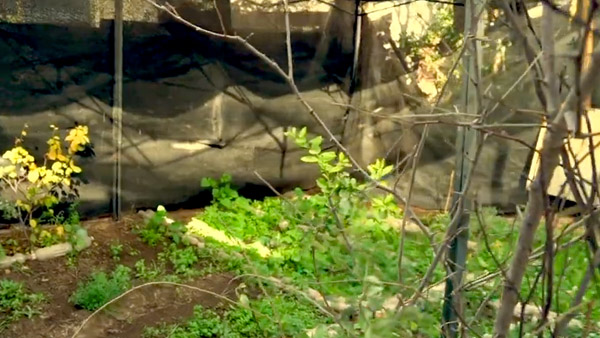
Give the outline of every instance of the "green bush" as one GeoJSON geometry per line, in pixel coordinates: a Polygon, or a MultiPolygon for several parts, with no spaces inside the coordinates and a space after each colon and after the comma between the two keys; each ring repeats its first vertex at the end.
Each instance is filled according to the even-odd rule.
{"type": "Polygon", "coordinates": [[[80,283],[75,293],[71,296],[70,300],[75,306],[92,311],[97,309],[124,292],[131,287],[131,269],[122,265],[118,265],[109,277],[105,272],[99,272],[93,273],[90,279],[87,283],[80,283]]]}

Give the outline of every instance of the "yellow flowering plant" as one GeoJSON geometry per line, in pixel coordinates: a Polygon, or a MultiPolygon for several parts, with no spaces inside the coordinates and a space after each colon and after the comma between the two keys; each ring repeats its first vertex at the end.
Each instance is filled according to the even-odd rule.
{"type": "Polygon", "coordinates": [[[84,151],[90,144],[87,126],[77,126],[69,130],[63,141],[57,127],[51,124],[52,134],[51,138],[47,141],[48,149],[42,161],[37,161],[23,145],[27,132],[27,124],[20,137],[16,139],[14,147],[4,153],[2,157],[7,164],[0,166],[0,182],[2,191],[12,193],[19,218],[22,225],[29,225],[32,229],[32,242],[41,244],[45,246],[62,239],[66,236],[64,228],[60,223],[51,234],[48,230],[42,230],[38,228],[39,219],[34,218],[34,214],[41,210],[54,216],[54,208],[58,203],[71,202],[78,197],[77,187],[79,183],[74,175],[81,173],[82,169],[75,164],[75,158],[79,152],[84,151]]]}

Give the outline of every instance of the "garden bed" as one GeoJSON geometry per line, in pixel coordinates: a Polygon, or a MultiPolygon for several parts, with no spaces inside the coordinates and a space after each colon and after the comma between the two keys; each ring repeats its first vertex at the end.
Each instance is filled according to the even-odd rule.
{"type": "MultiPolygon", "coordinates": [[[[7,338],[35,338],[39,337],[54,338],[70,337],[78,326],[90,315],[90,311],[75,308],[68,299],[82,281],[95,271],[102,270],[111,271],[119,264],[132,267],[141,259],[150,262],[156,260],[160,250],[144,244],[131,230],[134,225],[143,221],[140,215],[128,215],[119,223],[107,218],[88,221],[83,224],[93,241],[89,248],[81,252],[73,259],[61,257],[45,261],[32,260],[2,270],[0,279],[8,279],[23,283],[31,292],[42,293],[46,299],[42,306],[40,314],[30,319],[24,318],[10,325],[0,336],[7,338]],[[111,249],[117,243],[123,247],[120,261],[115,261],[111,249]]],[[[126,304],[143,310],[143,314],[132,314],[130,309],[125,308],[117,311],[121,316],[102,315],[89,322],[78,337],[139,337],[146,326],[152,326],[159,322],[176,322],[192,315],[194,305],[214,306],[219,302],[215,297],[196,292],[177,292],[179,302],[175,296],[173,287],[158,287],[148,289],[139,294],[123,299],[122,303],[116,305],[117,309],[126,304]]],[[[231,276],[226,274],[217,274],[212,276],[200,277],[187,284],[225,294],[235,287],[235,283],[230,283],[231,276]]],[[[183,211],[170,214],[175,219],[186,220],[198,211],[183,211]]]]}
{"type": "MultiPolygon", "coordinates": [[[[450,240],[451,216],[445,213],[409,217],[391,195],[373,193],[374,185],[357,181],[345,170],[351,166],[344,155],[320,150],[321,138],[306,140],[306,130],[294,130],[289,133],[310,155],[302,160],[320,165],[322,175],[317,182],[321,190],[309,195],[299,189],[284,196],[253,200],[240,195],[230,176],[202,179],[202,187],[212,189],[213,203],[200,211],[168,212],[162,206],[127,217],[121,223],[105,219],[87,222],[84,227],[93,241],[90,249],[63,259],[27,262],[5,270],[8,288],[0,283],[0,313],[8,313],[13,321],[19,316],[34,317],[11,324],[3,337],[176,337],[180,338],[311,337],[313,331],[317,337],[387,337],[391,332],[401,337],[426,338],[440,335],[446,270],[440,263],[439,247],[450,240]],[[40,309],[38,304],[42,294],[48,299],[40,309]]],[[[469,318],[468,330],[476,336],[491,335],[503,284],[502,272],[512,257],[519,234],[519,217],[500,216],[493,208],[477,208],[471,215],[462,292],[465,318],[469,318]]],[[[559,316],[569,310],[572,298],[587,269],[587,245],[582,239],[585,220],[567,220],[556,225],[552,240],[556,245],[554,271],[556,297],[548,310],[545,328],[553,326],[559,316]]],[[[537,284],[543,271],[540,259],[546,246],[545,227],[540,227],[536,233],[530,264],[525,272],[522,294],[529,295],[525,306],[516,306],[514,318],[522,323],[512,327],[511,337],[521,331],[531,333],[538,329],[546,289],[537,284]]],[[[569,336],[582,336],[599,331],[600,309],[593,304],[600,297],[598,288],[590,288],[583,298],[587,307],[573,318],[568,329],[569,336]]],[[[380,180],[394,169],[379,160],[367,168],[373,180],[380,180]]]]}

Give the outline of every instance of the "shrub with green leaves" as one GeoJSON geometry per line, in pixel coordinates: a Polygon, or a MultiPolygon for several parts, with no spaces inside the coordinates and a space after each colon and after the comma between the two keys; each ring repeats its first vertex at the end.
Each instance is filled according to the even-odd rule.
{"type": "Polygon", "coordinates": [[[44,300],[44,296],[40,293],[29,293],[23,283],[7,279],[2,279],[0,282],[0,333],[4,330],[8,324],[21,318],[31,318],[40,313],[41,304],[44,300]]]}
{"type": "Polygon", "coordinates": [[[122,265],[118,265],[113,272],[109,275],[104,272],[96,272],[92,274],[89,280],[85,283],[80,283],[74,294],[70,297],[70,301],[76,306],[91,311],[96,310],[111,300],[123,293],[131,287],[131,268],[122,265]]]}
{"type": "MultiPolygon", "coordinates": [[[[398,251],[400,234],[397,227],[392,226],[389,219],[401,219],[402,213],[391,194],[370,194],[375,185],[370,181],[362,182],[351,176],[348,170],[351,166],[349,159],[342,153],[323,150],[323,138],[319,136],[310,138],[305,128],[299,130],[291,128],[287,135],[308,153],[302,160],[317,165],[322,173],[316,182],[321,191],[307,196],[298,188],[292,198],[267,198],[261,201],[253,201],[239,195],[232,184],[230,176],[224,175],[221,180],[203,179],[203,186],[213,189],[213,203],[197,217],[211,226],[247,243],[258,241],[270,249],[272,254],[266,259],[249,251],[244,254],[251,260],[241,262],[240,273],[256,274],[284,279],[299,289],[319,287],[324,294],[347,297],[351,309],[361,309],[361,319],[357,324],[349,315],[344,321],[358,333],[371,332],[386,320],[371,320],[374,311],[387,299],[399,293],[408,295],[413,290],[396,285],[398,266],[395,258],[398,251]],[[366,291],[365,277],[380,283],[369,288],[368,307],[364,306],[362,296],[366,291]]],[[[408,284],[417,282],[426,270],[434,254],[428,242],[421,237],[408,234],[403,266],[408,284]]],[[[381,159],[366,168],[371,178],[380,182],[394,170],[381,159]]],[[[414,321],[397,321],[399,325],[414,334],[427,334],[429,329],[419,326],[412,331],[414,321]]],[[[221,244],[221,249],[233,257],[241,249],[221,244]]],[[[235,322],[249,321],[249,313],[238,312],[235,322]]],[[[205,250],[220,245],[207,239],[205,250]]],[[[443,271],[436,271],[435,278],[442,278],[443,271]]],[[[244,327],[251,328],[250,323],[244,323],[244,327]]],[[[244,336],[253,336],[247,331],[244,336]]]]}

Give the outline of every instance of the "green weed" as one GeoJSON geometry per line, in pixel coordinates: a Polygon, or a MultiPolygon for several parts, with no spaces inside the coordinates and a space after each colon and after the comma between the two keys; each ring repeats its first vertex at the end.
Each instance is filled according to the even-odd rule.
{"type": "Polygon", "coordinates": [[[193,316],[181,325],[163,325],[145,328],[144,338],[164,337],[179,338],[228,337],[233,338],[256,337],[300,337],[304,331],[313,327],[324,320],[322,316],[310,305],[296,298],[278,295],[272,298],[252,301],[245,307],[237,306],[229,309],[220,314],[213,310],[204,308],[199,305],[195,307],[193,316]]]}
{"type": "Polygon", "coordinates": [[[159,277],[164,274],[164,267],[153,262],[151,266],[146,265],[145,259],[141,259],[135,263],[135,277],[145,281],[151,281],[155,280],[159,277]]]}
{"type": "Polygon", "coordinates": [[[111,256],[115,261],[119,261],[121,257],[121,255],[123,251],[123,245],[117,242],[110,245],[110,250],[111,256]]]}
{"type": "Polygon", "coordinates": [[[0,333],[12,322],[24,317],[27,318],[31,318],[40,313],[41,304],[44,300],[44,296],[40,293],[31,293],[27,291],[23,283],[13,281],[6,279],[2,279],[0,282],[0,333]]]}
{"type": "Polygon", "coordinates": [[[93,273],[89,280],[85,283],[80,283],[74,294],[70,297],[70,301],[77,307],[92,311],[97,309],[119,295],[127,290],[131,287],[131,269],[122,265],[118,265],[109,277],[105,272],[99,272],[93,273]]]}
{"type": "Polygon", "coordinates": [[[160,207],[146,223],[142,229],[136,231],[144,243],[154,247],[160,244],[166,244],[168,239],[177,244],[182,243],[182,235],[186,232],[185,225],[180,222],[175,222],[171,224],[167,224],[166,219],[167,212],[164,208],[160,207]]]}

